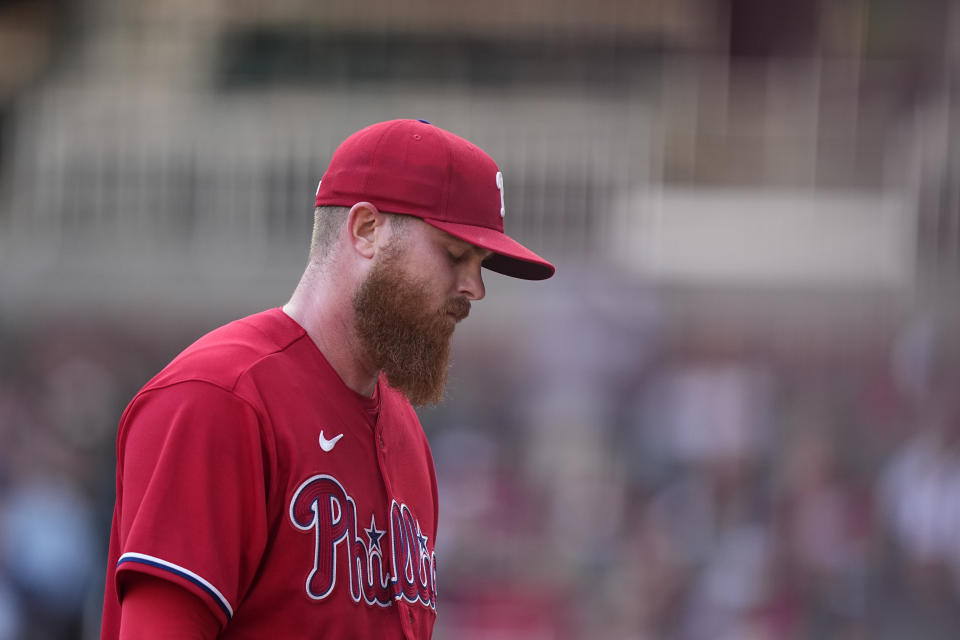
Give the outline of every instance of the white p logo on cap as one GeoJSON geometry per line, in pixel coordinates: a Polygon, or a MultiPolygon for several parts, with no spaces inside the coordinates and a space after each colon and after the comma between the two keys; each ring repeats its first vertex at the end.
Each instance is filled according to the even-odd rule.
{"type": "Polygon", "coordinates": [[[502,172],[498,171],[496,175],[496,181],[497,187],[500,193],[501,205],[500,214],[503,219],[505,216],[505,210],[504,189],[502,172]]]}

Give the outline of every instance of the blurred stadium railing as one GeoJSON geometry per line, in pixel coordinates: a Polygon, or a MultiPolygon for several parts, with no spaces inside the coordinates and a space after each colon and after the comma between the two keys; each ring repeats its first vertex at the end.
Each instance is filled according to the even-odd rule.
{"type": "MultiPolygon", "coordinates": [[[[841,53],[733,59],[709,53],[722,34],[706,2],[681,4],[668,16],[609,1],[591,12],[573,5],[560,15],[539,7],[490,20],[513,28],[490,32],[487,22],[458,14],[393,16],[386,32],[355,8],[317,17],[296,2],[268,10],[190,10],[184,20],[176,2],[136,11],[111,2],[91,2],[87,28],[95,35],[48,80],[19,94],[7,118],[0,254],[19,268],[3,270],[14,291],[31,291],[30,275],[94,273],[100,279],[154,274],[158,283],[181,284],[192,268],[209,274],[289,278],[301,263],[313,189],[338,141],[363,124],[395,116],[423,117],[477,141],[498,159],[507,177],[508,226],[521,239],[560,260],[624,267],[651,281],[673,284],[756,283],[832,289],[841,284],[907,295],[920,281],[957,279],[958,248],[955,180],[949,175],[956,151],[946,115],[954,110],[939,84],[913,90],[914,65],[841,53]]],[[[70,299],[71,305],[98,298],[94,295],[70,299]]]]}

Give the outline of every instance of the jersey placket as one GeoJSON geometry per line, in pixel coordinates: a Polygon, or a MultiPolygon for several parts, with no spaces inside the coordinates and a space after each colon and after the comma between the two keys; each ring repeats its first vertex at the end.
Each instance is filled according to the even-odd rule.
{"type": "MultiPolygon", "coordinates": [[[[374,436],[379,469],[387,498],[387,515],[389,524],[390,512],[390,502],[395,498],[387,461],[388,449],[384,437],[382,425],[378,415],[374,430],[374,436]]],[[[395,590],[392,594],[404,636],[408,640],[415,640],[416,636],[413,630],[413,613],[402,597],[398,598],[395,590]]],[[[394,589],[398,588],[398,569],[396,565],[396,556],[392,547],[395,541],[391,540],[390,561],[391,578],[394,589]]]]}

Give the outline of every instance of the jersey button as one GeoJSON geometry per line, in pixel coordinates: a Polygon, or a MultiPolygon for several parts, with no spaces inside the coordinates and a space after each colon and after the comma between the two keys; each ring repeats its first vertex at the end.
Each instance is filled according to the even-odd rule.
{"type": "Polygon", "coordinates": [[[385,449],[385,445],[382,433],[380,434],[379,435],[379,444],[381,449],[385,449]]]}

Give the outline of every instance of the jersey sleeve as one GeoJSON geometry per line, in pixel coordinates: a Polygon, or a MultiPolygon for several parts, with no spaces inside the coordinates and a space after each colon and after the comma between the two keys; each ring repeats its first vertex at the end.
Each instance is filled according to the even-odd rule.
{"type": "Polygon", "coordinates": [[[201,600],[170,582],[149,576],[127,575],[127,591],[123,602],[119,640],[155,640],[175,638],[179,640],[214,640],[219,633],[220,623],[201,600]]]}
{"type": "Polygon", "coordinates": [[[205,382],[191,381],[140,393],[122,418],[118,443],[118,462],[122,479],[122,495],[117,496],[120,513],[120,556],[116,570],[117,592],[123,598],[125,578],[137,572],[168,580],[199,596],[225,626],[254,577],[267,540],[265,470],[261,425],[254,408],[227,390],[205,382]]]}

